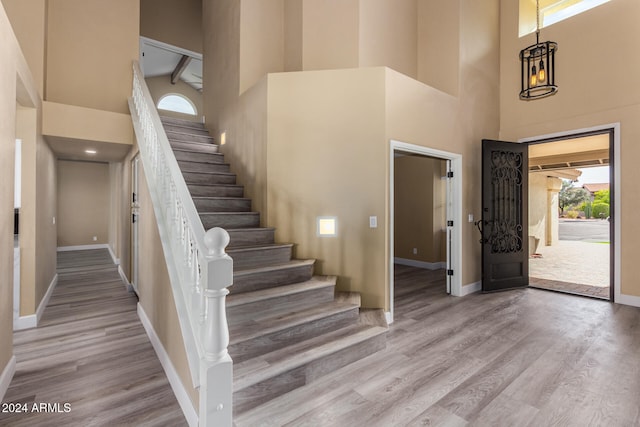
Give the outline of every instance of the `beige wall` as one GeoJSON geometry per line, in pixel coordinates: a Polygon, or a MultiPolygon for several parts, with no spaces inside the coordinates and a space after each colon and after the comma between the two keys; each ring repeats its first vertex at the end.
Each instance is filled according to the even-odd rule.
{"type": "Polygon", "coordinates": [[[284,0],[241,0],[240,53],[240,94],[248,89],[268,72],[279,72],[284,70],[284,0]]]}
{"type": "Polygon", "coordinates": [[[179,322],[160,238],[150,195],[144,173],[141,173],[140,180],[139,243],[140,265],[138,289],[139,302],[142,306],[177,372],[195,407],[198,408],[198,391],[192,387],[191,377],[179,322]]]}
{"type": "Polygon", "coordinates": [[[303,70],[315,70],[359,67],[359,16],[360,0],[304,0],[302,14],[303,70]]]}
{"type": "MultiPolygon", "coordinates": [[[[459,92],[461,20],[462,0],[418,0],[417,13],[418,17],[417,38],[417,79],[433,87],[456,96],[459,92]]],[[[482,25],[483,21],[478,19],[478,25],[482,25]]]]}
{"type": "Polygon", "coordinates": [[[236,103],[239,92],[240,38],[240,3],[233,0],[203,0],[204,43],[203,62],[203,81],[208,82],[204,87],[204,111],[208,127],[215,135],[219,129],[223,129],[226,121],[230,115],[229,108],[236,103]],[[209,25],[209,23],[217,23],[217,25],[209,25]]]}
{"type": "Polygon", "coordinates": [[[303,8],[303,0],[284,0],[284,71],[299,71],[303,69],[302,53],[303,47],[303,32],[302,34],[303,24],[302,16],[303,8]]]}
{"type": "Polygon", "coordinates": [[[53,221],[57,210],[56,188],[57,184],[57,169],[56,158],[53,152],[41,135],[38,139],[36,158],[36,222],[35,267],[36,275],[34,308],[38,307],[50,286],[56,273],[57,262],[56,258],[57,238],[57,228],[53,221]]]}
{"type": "Polygon", "coordinates": [[[58,185],[57,189],[58,203],[57,223],[58,227],[58,247],[98,244],[105,244],[109,242],[110,192],[109,164],[105,163],[58,160],[58,185]],[[98,240],[93,240],[94,235],[98,240]]]}
{"type": "Polygon", "coordinates": [[[140,35],[189,50],[195,52],[202,53],[202,0],[140,0],[140,35]]]}
{"type": "MultiPolygon", "coordinates": [[[[53,220],[56,215],[56,161],[55,156],[42,135],[42,104],[38,97],[35,101],[21,100],[16,113],[16,137],[22,139],[22,172],[21,181],[22,185],[20,221],[20,238],[21,276],[20,315],[24,316],[34,314],[56,275],[56,248],[57,230],[53,220]]],[[[31,89],[34,93],[31,98],[35,97],[35,85],[30,88],[26,78],[18,82],[18,88],[23,87],[27,92],[31,89]]]]}
{"type": "MultiPolygon", "coordinates": [[[[387,68],[366,68],[270,74],[241,97],[237,97],[241,17],[237,5],[229,1],[205,2],[205,22],[214,17],[226,16],[225,24],[205,31],[205,61],[211,60],[204,77],[213,87],[205,86],[205,108],[208,126],[215,132],[226,130],[230,142],[222,149],[243,183],[252,183],[247,195],[254,198],[254,209],[261,211],[263,225],[276,226],[276,240],[297,242],[296,256],[317,258],[316,272],[339,275],[338,289],[362,292],[364,306],[388,308],[388,258],[389,140],[393,139],[463,155],[463,169],[457,172],[463,181],[462,212],[480,216],[480,192],[476,186],[480,176],[480,139],[497,138],[499,126],[498,79],[499,61],[499,1],[494,0],[480,4],[469,0],[459,3],[458,24],[447,28],[440,38],[459,40],[458,68],[460,95],[456,97],[387,68]],[[339,219],[340,237],[333,239],[315,237],[315,217],[334,214],[339,219]],[[378,215],[378,229],[368,228],[368,216],[378,215]]],[[[302,3],[303,34],[302,53],[303,69],[356,66],[350,42],[355,42],[355,58],[359,55],[359,26],[354,26],[364,13],[355,2],[326,3],[309,0],[302,3]],[[328,53],[334,48],[336,34],[341,34],[342,43],[334,57],[328,53]],[[330,4],[341,9],[339,14],[330,4]]],[[[462,226],[462,284],[480,281],[480,248],[477,231],[471,224],[465,222],[462,226]]],[[[286,41],[299,30],[290,21],[300,14],[300,5],[293,0],[284,3],[286,64],[295,63],[299,48],[286,41]]]]}
{"type": "Polygon", "coordinates": [[[359,66],[363,67],[372,66],[386,66],[416,79],[417,75],[418,44],[417,29],[418,21],[417,17],[418,7],[416,0],[360,0],[359,30],[359,66]]]}
{"type": "Polygon", "coordinates": [[[38,92],[42,98],[44,91],[45,42],[46,0],[2,0],[2,3],[11,22],[13,30],[17,38],[30,70],[37,87],[38,92]]]}
{"type": "Polygon", "coordinates": [[[269,76],[268,96],[267,195],[267,221],[270,226],[275,226],[278,241],[296,242],[296,258],[317,258],[316,273],[339,275],[338,288],[345,291],[361,292],[363,305],[370,307],[381,307],[385,305],[384,289],[385,281],[385,200],[387,148],[384,138],[385,115],[384,102],[384,68],[322,71],[274,74],[269,76]],[[337,238],[320,238],[316,236],[316,220],[317,216],[337,216],[339,234],[337,238]],[[379,228],[369,229],[369,216],[378,216],[379,228]]]}
{"type": "Polygon", "coordinates": [[[518,39],[518,2],[501,2],[501,13],[501,139],[512,140],[620,122],[620,163],[614,166],[619,169],[621,180],[616,183],[616,195],[620,200],[621,253],[620,264],[621,293],[627,295],[640,297],[640,284],[635,278],[633,266],[640,251],[640,230],[636,225],[636,214],[639,208],[640,190],[635,184],[640,178],[640,171],[635,165],[635,160],[640,157],[640,147],[637,143],[640,138],[640,93],[636,83],[640,70],[640,57],[632,54],[640,37],[640,28],[635,20],[640,14],[640,3],[633,0],[615,0],[544,29],[541,33],[542,39],[556,41],[559,45],[556,68],[559,91],[552,97],[530,102],[518,101],[520,71],[517,54],[519,50],[532,43],[532,35],[518,39]]]}
{"type": "Polygon", "coordinates": [[[157,105],[159,101],[164,95],[171,94],[179,94],[189,99],[195,106],[197,114],[196,116],[164,110],[159,111],[160,115],[201,122],[203,115],[203,103],[202,94],[189,85],[179,79],[175,84],[171,84],[170,76],[158,76],[145,79],[155,105],[157,105]]]}
{"type": "Polygon", "coordinates": [[[46,100],[53,102],[128,114],[127,99],[130,95],[132,82],[132,61],[139,58],[139,2],[134,0],[111,0],[107,2],[96,0],[57,0],[49,2],[47,30],[46,91],[46,100]]]}
{"type": "Polygon", "coordinates": [[[0,4],[0,55],[3,59],[0,63],[0,117],[4,117],[0,122],[0,291],[0,373],[4,370],[13,355],[13,315],[13,239],[12,235],[13,221],[14,182],[16,123],[16,64],[18,53],[17,41],[14,36],[7,17],[2,6],[0,4]]]}
{"type": "Polygon", "coordinates": [[[442,179],[442,165],[445,161],[428,157],[416,156],[402,156],[394,159],[394,257],[432,263],[436,263],[446,261],[446,242],[444,238],[446,231],[446,195],[444,189],[445,183],[442,179]],[[413,248],[417,248],[417,254],[413,253],[413,248]]]}
{"type": "Polygon", "coordinates": [[[21,315],[35,314],[35,310],[55,276],[56,252],[56,229],[52,222],[55,211],[55,192],[51,190],[55,183],[55,162],[51,151],[43,138],[40,126],[41,110],[41,101],[38,91],[38,85],[32,75],[3,7],[0,6],[0,111],[0,164],[0,258],[3,264],[0,268],[0,372],[4,369],[12,354],[12,326],[13,240],[12,236],[13,222],[14,176],[14,147],[16,138],[22,138],[22,204],[20,225],[21,265],[21,315]]]}
{"type": "MultiPolygon", "coordinates": [[[[460,94],[455,97],[398,73],[388,72],[386,105],[387,117],[387,139],[392,139],[462,155],[462,170],[454,171],[462,181],[462,213],[464,218],[471,214],[480,219],[481,192],[478,183],[481,177],[481,138],[497,138],[499,127],[498,79],[486,76],[497,76],[499,64],[499,41],[498,26],[500,18],[498,1],[478,3],[469,0],[461,2],[460,23],[460,94]]],[[[460,225],[462,236],[462,265],[452,267],[462,271],[462,285],[470,284],[481,280],[481,256],[478,231],[472,224],[465,221],[460,225]]]]}
{"type": "Polygon", "coordinates": [[[69,138],[81,141],[95,141],[129,145],[133,144],[133,128],[130,115],[126,114],[51,102],[43,102],[43,116],[42,121],[43,133],[47,136],[69,138]]]}

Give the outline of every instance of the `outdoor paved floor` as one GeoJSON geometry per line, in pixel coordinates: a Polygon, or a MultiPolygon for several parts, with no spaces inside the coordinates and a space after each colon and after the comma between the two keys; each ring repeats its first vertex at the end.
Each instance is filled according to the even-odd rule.
{"type": "Polygon", "coordinates": [[[609,255],[610,245],[606,243],[596,243],[584,241],[576,241],[560,240],[555,245],[538,247],[538,253],[543,256],[539,258],[530,258],[529,271],[532,286],[542,287],[604,298],[608,298],[610,277],[609,270],[609,255]]]}

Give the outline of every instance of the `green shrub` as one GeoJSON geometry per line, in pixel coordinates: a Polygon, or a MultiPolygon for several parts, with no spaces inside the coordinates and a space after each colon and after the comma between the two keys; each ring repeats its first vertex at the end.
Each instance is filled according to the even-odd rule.
{"type": "Polygon", "coordinates": [[[577,211],[573,210],[566,212],[566,217],[572,219],[576,219],[579,215],[579,213],[577,211]]]}
{"type": "Polygon", "coordinates": [[[592,214],[594,218],[601,218],[603,219],[609,217],[610,213],[609,205],[605,203],[594,203],[592,207],[592,214]]]}

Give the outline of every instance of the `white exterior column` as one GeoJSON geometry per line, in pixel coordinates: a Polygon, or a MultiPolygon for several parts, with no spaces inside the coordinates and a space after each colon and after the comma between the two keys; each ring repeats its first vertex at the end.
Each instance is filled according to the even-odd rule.
{"type": "Polygon", "coordinates": [[[547,192],[546,237],[546,245],[549,246],[554,245],[559,239],[559,194],[562,184],[562,180],[556,177],[547,177],[547,192]]]}

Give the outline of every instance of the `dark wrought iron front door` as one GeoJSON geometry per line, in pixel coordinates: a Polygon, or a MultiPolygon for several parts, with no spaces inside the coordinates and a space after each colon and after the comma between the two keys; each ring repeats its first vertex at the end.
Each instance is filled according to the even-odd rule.
{"type": "Polygon", "coordinates": [[[490,140],[483,140],[482,177],[482,292],[489,292],[528,286],[528,145],[523,144],[490,140]]]}

